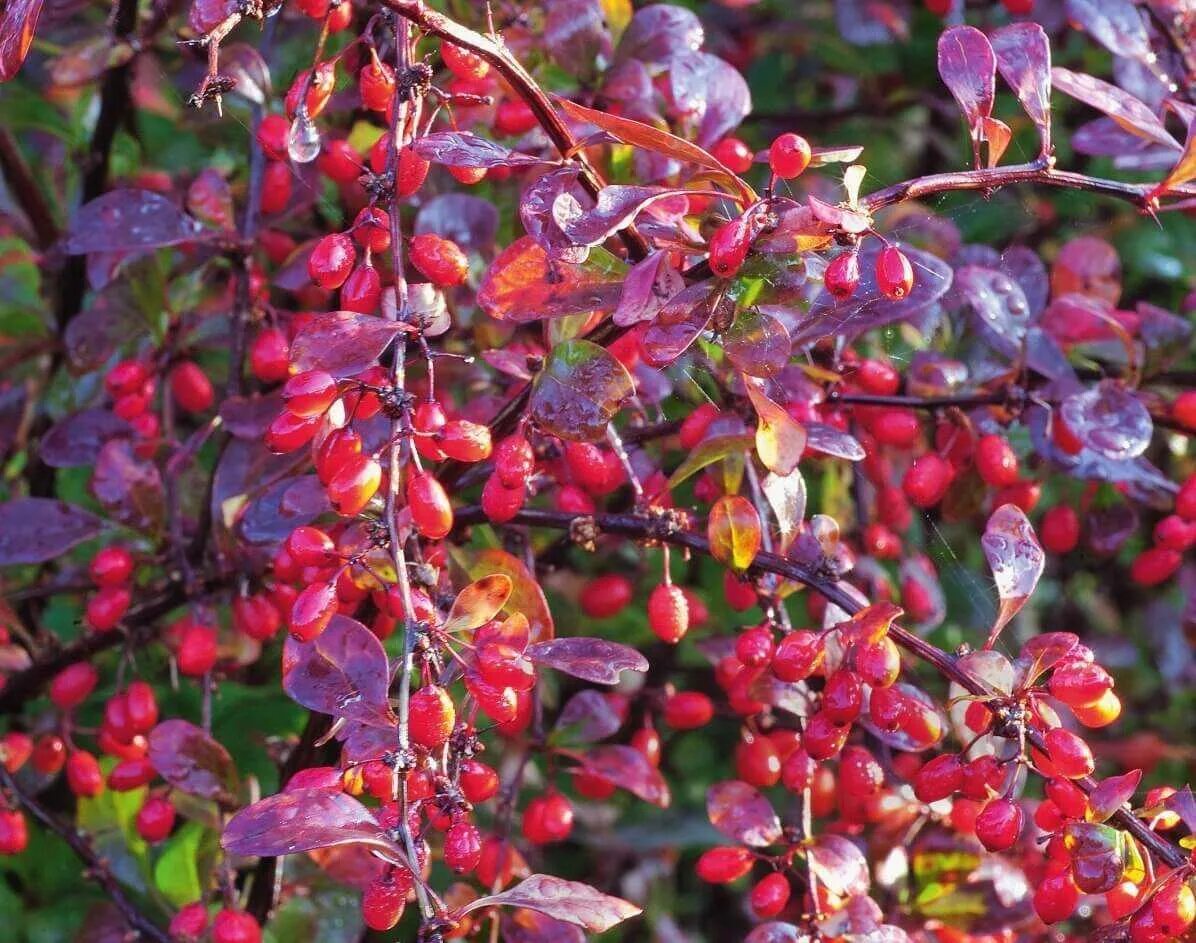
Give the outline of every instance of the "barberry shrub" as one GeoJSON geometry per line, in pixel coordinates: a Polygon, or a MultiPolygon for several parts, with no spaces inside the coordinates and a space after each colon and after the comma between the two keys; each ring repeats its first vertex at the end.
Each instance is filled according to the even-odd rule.
{"type": "Polygon", "coordinates": [[[1190,271],[1196,172],[1196,16],[1164,0],[1030,0],[805,4],[727,0],[701,8],[613,0],[471,3],[396,0],[192,1],[188,10],[116,0],[110,13],[11,0],[0,13],[0,338],[0,580],[0,847],[6,939],[347,942],[356,939],[570,941],[610,931],[609,940],[1184,940],[1192,930],[1196,802],[1189,787],[1196,474],[1190,271]]]}

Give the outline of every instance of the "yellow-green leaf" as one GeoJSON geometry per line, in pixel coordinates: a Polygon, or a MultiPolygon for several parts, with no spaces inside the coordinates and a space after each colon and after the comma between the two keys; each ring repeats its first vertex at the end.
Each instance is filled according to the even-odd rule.
{"type": "Polygon", "coordinates": [[[751,564],[760,548],[762,538],[761,521],[755,508],[750,501],[740,495],[724,495],[713,505],[708,520],[707,533],[712,555],[720,562],[737,573],[743,573],[751,564]]]}

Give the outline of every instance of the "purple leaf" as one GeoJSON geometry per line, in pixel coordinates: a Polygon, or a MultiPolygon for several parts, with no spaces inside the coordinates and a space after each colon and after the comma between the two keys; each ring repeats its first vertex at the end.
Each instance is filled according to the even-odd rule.
{"type": "Polygon", "coordinates": [[[1153,64],[1155,60],[1149,36],[1142,17],[1137,8],[1130,0],[1066,0],[1066,10],[1069,21],[1087,32],[1099,43],[1116,56],[1122,56],[1153,64]]]}
{"type": "Polygon", "coordinates": [[[1086,820],[1101,823],[1106,821],[1131,800],[1141,781],[1143,774],[1142,769],[1136,769],[1121,775],[1115,776],[1099,781],[1088,797],[1088,810],[1086,814],[1086,820]]]}
{"type": "Polygon", "coordinates": [[[234,93],[255,104],[264,105],[270,98],[272,85],[269,68],[258,49],[248,43],[222,43],[220,51],[220,68],[222,73],[235,81],[234,93]]]}
{"type": "Polygon", "coordinates": [[[318,315],[293,340],[290,350],[292,368],[297,371],[317,369],[324,370],[336,377],[350,376],[366,369],[373,364],[398,333],[407,328],[400,322],[383,320],[375,316],[346,311],[336,311],[318,315]]]}
{"type": "Polygon", "coordinates": [[[751,376],[767,378],[782,372],[790,357],[792,344],[788,331],[779,320],[755,307],[751,307],[740,311],[721,339],[723,349],[731,363],[742,372],[751,376]]]}
{"type": "Polygon", "coordinates": [[[958,25],[950,27],[941,34],[938,41],[938,69],[942,79],[963,112],[976,150],[980,136],[982,120],[991,116],[995,93],[995,79],[996,59],[993,48],[986,36],[975,27],[958,25]]]}
{"type": "Polygon", "coordinates": [[[388,702],[390,671],[385,651],[377,637],[358,621],[335,614],[325,631],[310,642],[298,642],[288,637],[283,654],[283,687],[288,696],[305,708],[368,725],[390,728],[397,722],[388,702]]]}
{"type": "Polygon", "coordinates": [[[612,41],[606,27],[602,9],[597,0],[548,0],[542,38],[549,53],[558,65],[572,75],[584,78],[592,77],[596,72],[596,62],[609,63],[612,53],[612,41]]]}
{"type": "Polygon", "coordinates": [[[981,540],[983,550],[993,574],[1000,600],[999,611],[985,647],[990,648],[1003,628],[1024,605],[1036,587],[1045,566],[1045,554],[1024,512],[1014,504],[1005,504],[998,508],[990,517],[981,540]]]}
{"type": "Polygon", "coordinates": [[[870,240],[860,253],[860,282],[852,298],[837,300],[824,290],[816,298],[805,315],[798,313],[798,323],[789,329],[795,346],[805,346],[825,337],[840,336],[847,344],[868,330],[895,322],[908,320],[920,314],[940,299],[952,285],[952,270],[946,263],[931,254],[906,246],[901,246],[914,269],[914,285],[908,297],[898,301],[889,300],[878,288],[875,275],[876,258],[879,252],[878,240],[870,240]]]}
{"type": "Polygon", "coordinates": [[[1153,434],[1153,422],[1149,412],[1135,393],[1116,380],[1108,379],[1079,393],[1066,397],[1060,405],[1060,414],[1072,433],[1089,449],[1104,457],[1114,460],[1123,460],[1137,457],[1147,449],[1153,434]]]}
{"type": "Polygon", "coordinates": [[[1177,814],[1190,833],[1196,834],[1196,799],[1190,787],[1185,785],[1183,789],[1171,795],[1164,800],[1163,804],[1165,808],[1177,814]]]}
{"type": "Polygon", "coordinates": [[[852,896],[866,893],[870,882],[867,862],[859,848],[848,839],[838,835],[826,834],[818,837],[807,853],[810,869],[832,894],[840,896],[852,896]]]}
{"type": "Polygon", "coordinates": [[[605,745],[592,748],[580,757],[586,771],[630,792],[644,801],[662,808],[667,808],[671,800],[669,788],[660,771],[650,763],[643,753],[633,747],[622,745],[605,745]]]}
{"type": "Polygon", "coordinates": [[[662,64],[681,52],[699,50],[704,40],[704,32],[700,21],[694,13],[687,9],[668,4],[659,4],[645,7],[637,10],[622,37],[615,52],[615,63],[636,59],[649,64],[662,64]]]}
{"type": "Polygon", "coordinates": [[[561,229],[577,246],[592,246],[599,245],[613,234],[633,221],[634,217],[655,201],[686,194],[686,191],[652,186],[638,186],[608,185],[599,192],[595,207],[557,222],[561,229]]]}
{"type": "Polygon", "coordinates": [[[470,132],[439,131],[417,138],[411,146],[422,157],[431,162],[453,167],[489,168],[498,167],[524,167],[546,163],[541,159],[515,151],[470,132]]]}
{"type": "Polygon", "coordinates": [[[668,301],[685,288],[685,283],[680,273],[672,263],[668,252],[656,249],[629,270],[624,282],[621,298],[613,316],[614,323],[623,327],[654,319],[668,301]]]}
{"type": "Polygon", "coordinates": [[[520,220],[526,233],[536,241],[554,262],[577,264],[585,263],[589,256],[588,247],[575,245],[573,240],[561,230],[561,222],[581,215],[583,206],[590,198],[578,181],[580,170],[576,164],[570,164],[544,173],[531,182],[524,190],[519,201],[520,220]]]}
{"type": "Polygon", "coordinates": [[[1052,79],[1054,87],[1071,96],[1106,114],[1123,129],[1138,136],[1179,151],[1180,146],[1165,128],[1161,121],[1147,105],[1135,97],[1115,86],[1089,75],[1075,72],[1057,66],[1052,69],[1052,79]]]}
{"type": "Polygon", "coordinates": [[[323,485],[315,474],[283,478],[269,485],[243,509],[237,523],[241,536],[251,544],[276,544],[284,540],[294,528],[309,523],[332,509],[323,485]]]}
{"type": "Polygon", "coordinates": [[[266,395],[232,396],[225,399],[220,405],[219,410],[222,423],[232,436],[242,439],[259,439],[264,435],[267,429],[284,407],[280,392],[266,395]]]}
{"type": "Polygon", "coordinates": [[[364,844],[392,863],[405,864],[406,857],[366,807],[356,799],[343,792],[332,792],[321,789],[307,789],[276,794],[242,809],[228,821],[221,840],[222,847],[229,853],[244,856],[274,857],[349,844],[364,844]]]}
{"type": "Polygon", "coordinates": [[[1072,633],[1062,632],[1050,632],[1033,637],[1026,642],[1019,655],[1019,669],[1025,677],[1024,684],[1031,684],[1041,675],[1069,657],[1079,644],[1079,638],[1072,633]]]}
{"type": "Polygon", "coordinates": [[[111,439],[102,446],[97,457],[91,482],[91,492],[111,516],[128,526],[143,530],[156,530],[165,518],[165,493],[162,478],[157,466],[136,456],[128,439],[111,439]]]}
{"type": "Polygon", "coordinates": [[[43,5],[42,0],[9,0],[0,11],[0,83],[12,79],[23,64],[31,45],[43,5]]]}
{"type": "Polygon", "coordinates": [[[622,922],[641,913],[641,909],[624,900],[604,894],[589,885],[542,874],[532,874],[519,884],[499,894],[484,896],[469,902],[453,916],[461,916],[479,909],[500,905],[530,909],[558,920],[578,926],[592,933],[602,933],[622,922]]]}
{"type": "Polygon", "coordinates": [[[804,943],[809,940],[809,936],[795,925],[785,922],[773,921],[757,925],[752,929],[744,939],[742,943],[804,943]]]}
{"type": "Polygon", "coordinates": [[[1002,253],[1000,260],[1000,270],[1013,278],[1021,290],[1029,307],[1029,316],[1034,319],[1045,309],[1050,293],[1049,279],[1045,265],[1037,253],[1025,246],[1012,246],[1002,253]]]}
{"type": "Polygon", "coordinates": [[[500,939],[505,943],[586,943],[586,935],[579,927],[553,919],[543,914],[525,908],[517,911],[513,914],[502,914],[500,921],[500,939]]]}
{"type": "Polygon", "coordinates": [[[655,322],[648,327],[641,340],[641,348],[648,363],[654,366],[663,366],[679,358],[706,328],[713,315],[712,305],[721,302],[721,296],[712,293],[713,284],[708,281],[689,286],[670,299],[662,308],[655,322]]]}
{"type": "Polygon", "coordinates": [[[529,415],[542,428],[561,438],[577,441],[595,441],[604,437],[608,425],[626,400],[634,393],[634,382],[624,366],[606,349],[582,338],[562,342],[553,348],[533,384],[529,405],[529,415]]]}
{"type": "Polygon", "coordinates": [[[448,193],[437,196],[421,206],[416,219],[414,230],[416,234],[433,233],[454,241],[465,251],[480,251],[493,245],[498,226],[498,211],[491,202],[469,194],[457,193],[448,193]]]}
{"type": "Polygon", "coordinates": [[[132,436],[132,427],[109,410],[96,408],[76,413],[60,421],[48,430],[41,440],[39,451],[42,461],[53,468],[66,468],[94,465],[104,444],[112,439],[132,436]]]}
{"type": "Polygon", "coordinates": [[[910,9],[909,0],[835,0],[834,6],[836,25],[846,42],[861,46],[886,44],[908,40],[910,9]]]}
{"type": "Polygon", "coordinates": [[[224,747],[202,729],[184,720],[172,719],[163,722],[154,727],[148,738],[148,757],[157,773],[172,786],[188,794],[225,803],[234,802],[237,782],[235,766],[231,757],[224,747]]]}
{"type": "Polygon", "coordinates": [[[861,443],[852,435],[828,424],[816,422],[804,423],[806,434],[806,447],[826,455],[851,461],[862,461],[867,455],[861,443]]]}
{"type": "Polygon", "coordinates": [[[597,251],[591,253],[591,260],[585,264],[574,264],[549,257],[543,246],[530,236],[515,241],[496,258],[483,278],[477,294],[478,305],[489,315],[497,320],[518,323],[594,311],[612,311],[618,305],[625,268],[597,251]]]}
{"type": "Polygon", "coordinates": [[[66,329],[64,343],[71,363],[79,372],[97,369],[121,346],[140,335],[145,330],[145,321],[133,296],[130,283],[137,280],[135,272],[127,272],[127,279],[112,283],[96,293],[87,308],[71,320],[66,329]]]}
{"type": "Polygon", "coordinates": [[[531,644],[526,651],[527,656],[535,662],[594,683],[615,684],[620,680],[620,673],[625,670],[645,672],[649,666],[646,658],[636,650],[624,645],[599,638],[577,637],[568,637],[531,644]]]}
{"type": "Polygon", "coordinates": [[[867,214],[857,212],[845,207],[831,204],[811,195],[806,200],[808,208],[816,219],[834,229],[856,234],[865,232],[872,228],[873,222],[867,214]]]}
{"type": "Polygon", "coordinates": [[[734,67],[716,56],[701,52],[681,52],[669,60],[669,81],[674,103],[687,117],[697,122],[696,142],[703,147],[709,147],[736,128],[751,110],[751,95],[747,83],[734,67]]]}
{"type": "Polygon", "coordinates": [[[78,544],[99,534],[104,523],[93,514],[66,502],[45,498],[26,497],[12,500],[0,504],[0,566],[23,564],[38,564],[57,558],[78,544]]]}
{"type": "Polygon", "coordinates": [[[1005,272],[969,265],[955,270],[952,297],[960,300],[972,330],[992,349],[1010,359],[1017,357],[1021,352],[1025,335],[1030,322],[1030,306],[1019,284],[1005,272]]]}
{"type": "Polygon", "coordinates": [[[64,251],[70,254],[101,252],[150,250],[203,238],[208,234],[202,224],[182,211],[167,197],[149,190],[119,189],[109,192],[80,207],[73,220],[64,243],[64,251]]]}
{"type": "Polygon", "coordinates": [[[1050,108],[1051,64],[1049,40],[1043,28],[1038,23],[1022,22],[1008,25],[996,31],[991,38],[998,68],[1003,78],[1013,91],[1027,114],[1038,128],[1041,141],[1041,154],[1048,155],[1051,151],[1051,112],[1050,108]]]}
{"type": "Polygon", "coordinates": [[[622,726],[623,720],[611,705],[609,700],[599,691],[588,689],[579,692],[569,699],[561,710],[553,729],[573,742],[595,742],[613,735],[622,726]]]}
{"type": "Polygon", "coordinates": [[[707,812],[711,824],[732,841],[752,847],[762,848],[777,843],[782,837],[781,823],[770,802],[756,789],[747,783],[735,780],[716,783],[707,790],[707,812]]]}

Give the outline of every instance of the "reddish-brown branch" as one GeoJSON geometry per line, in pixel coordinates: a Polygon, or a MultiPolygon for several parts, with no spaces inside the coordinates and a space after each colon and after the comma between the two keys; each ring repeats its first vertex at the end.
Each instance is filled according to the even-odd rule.
{"type": "Polygon", "coordinates": [[[15,202],[21,207],[35,235],[37,248],[47,250],[57,241],[58,231],[52,212],[41,191],[11,132],[0,127],[0,171],[15,202]]]}
{"type": "MultiPolygon", "coordinates": [[[[589,516],[601,531],[634,539],[658,540],[685,547],[694,552],[711,555],[707,538],[691,531],[670,528],[662,521],[635,514],[596,514],[589,516]]],[[[756,555],[748,575],[776,574],[815,590],[850,615],[865,607],[838,582],[821,575],[802,563],[771,553],[761,552],[756,555]]],[[[998,693],[959,664],[958,658],[894,623],[889,634],[896,643],[918,659],[931,665],[945,678],[958,684],[971,694],[988,697],[998,693]]],[[[1156,859],[1170,867],[1180,867],[1188,859],[1182,850],[1152,831],[1139,819],[1122,808],[1109,820],[1133,835],[1156,859]]],[[[586,516],[564,512],[524,508],[509,523],[569,530],[575,521],[586,516]]],[[[479,507],[466,507],[457,511],[456,520],[463,524],[487,520],[479,507]]],[[[1036,731],[1027,730],[1028,739],[1039,750],[1045,749],[1042,737],[1036,731]]],[[[1096,783],[1090,779],[1076,781],[1086,792],[1090,792],[1096,783]]]]}
{"type": "Polygon", "coordinates": [[[118,880],[84,834],[70,824],[61,821],[32,797],[19,788],[12,775],[0,764],[0,780],[6,792],[34,818],[66,843],[85,866],[85,870],[106,893],[131,929],[137,934],[157,943],[170,943],[171,938],[165,931],[146,916],[128,896],[118,880]]]}

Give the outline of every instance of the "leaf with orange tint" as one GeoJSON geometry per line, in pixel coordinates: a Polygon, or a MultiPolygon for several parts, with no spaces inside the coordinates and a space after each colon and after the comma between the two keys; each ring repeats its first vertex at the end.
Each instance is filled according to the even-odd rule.
{"type": "Polygon", "coordinates": [[[476,551],[464,548],[452,548],[452,559],[467,575],[470,579],[479,580],[494,574],[500,574],[510,578],[511,592],[502,609],[509,617],[521,612],[530,625],[530,642],[548,641],[554,637],[554,624],[548,604],[540,585],[520,560],[506,551],[495,548],[476,551]]]}
{"type": "Polygon", "coordinates": [[[806,433],[804,428],[783,408],[762,392],[758,381],[745,375],[744,380],[747,393],[757,413],[758,421],[755,437],[756,451],[765,467],[779,476],[787,476],[797,467],[806,446],[806,433]]]}
{"type": "Polygon", "coordinates": [[[478,580],[465,587],[455,598],[448,618],[444,626],[446,632],[468,631],[478,628],[493,619],[503,608],[512,594],[513,584],[510,577],[502,573],[495,573],[478,580]]]}
{"type": "Polygon", "coordinates": [[[496,258],[484,276],[477,295],[478,304],[486,313],[497,320],[518,323],[585,313],[614,311],[619,303],[627,270],[627,265],[599,247],[592,248],[585,263],[571,263],[551,258],[540,244],[527,235],[515,241],[496,258]]]}
{"type": "Polygon", "coordinates": [[[762,539],[761,523],[758,513],[750,501],[740,495],[724,495],[713,505],[708,519],[707,532],[711,552],[715,559],[737,573],[743,573],[749,567],[760,548],[762,539]]]}
{"type": "Polygon", "coordinates": [[[1088,797],[1088,807],[1084,816],[1088,821],[1101,823],[1107,821],[1133,797],[1142,779],[1143,773],[1141,769],[1136,769],[1122,775],[1112,777],[1099,781],[1088,797]]]}
{"type": "Polygon", "coordinates": [[[7,0],[0,14],[0,82],[7,81],[17,73],[25,59],[32,42],[43,4],[41,0],[7,0]]]}
{"type": "Polygon", "coordinates": [[[567,114],[576,121],[592,124],[625,143],[664,155],[686,163],[692,163],[712,172],[711,177],[736,191],[745,202],[755,202],[756,195],[752,188],[702,147],[668,132],[642,122],[589,108],[565,99],[558,99],[558,103],[567,114]]]}
{"type": "Polygon", "coordinates": [[[990,649],[1001,631],[1025,604],[1037,585],[1045,566],[1045,554],[1025,513],[1017,505],[1005,504],[998,508],[990,517],[981,540],[981,545],[992,572],[999,593],[1000,603],[998,614],[984,648],[990,649]]]}
{"type": "Polygon", "coordinates": [[[877,642],[887,634],[893,622],[903,614],[903,609],[891,602],[879,602],[868,606],[851,616],[848,621],[839,623],[833,627],[841,634],[844,643],[853,643],[872,644],[877,642]]]}

